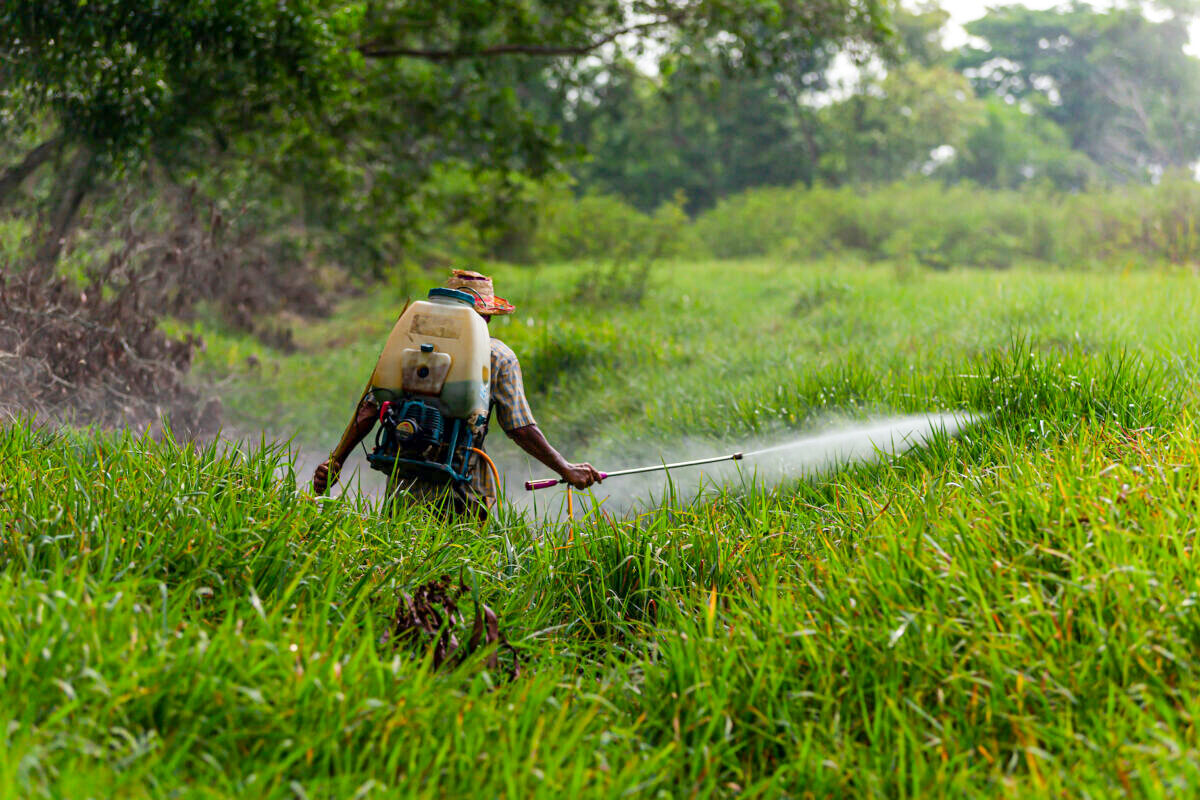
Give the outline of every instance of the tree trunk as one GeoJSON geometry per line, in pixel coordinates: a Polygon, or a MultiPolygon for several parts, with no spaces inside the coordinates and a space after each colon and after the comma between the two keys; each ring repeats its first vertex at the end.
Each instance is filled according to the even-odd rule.
{"type": "Polygon", "coordinates": [[[55,137],[42,143],[27,153],[21,162],[8,168],[0,176],[0,206],[3,206],[13,192],[35,171],[55,154],[61,145],[62,137],[55,137]]]}
{"type": "Polygon", "coordinates": [[[813,128],[813,121],[808,111],[804,110],[800,114],[800,127],[809,159],[810,167],[806,183],[811,186],[818,176],[821,153],[813,128]]]}
{"type": "Polygon", "coordinates": [[[87,146],[82,144],[75,153],[65,174],[58,180],[50,205],[50,215],[47,221],[47,228],[36,258],[36,267],[48,275],[56,263],[74,224],[77,212],[90,185],[93,163],[93,151],[87,146]]]}

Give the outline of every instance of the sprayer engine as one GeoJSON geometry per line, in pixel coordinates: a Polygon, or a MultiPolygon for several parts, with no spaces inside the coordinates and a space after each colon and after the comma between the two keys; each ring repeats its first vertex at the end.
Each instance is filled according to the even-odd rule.
{"type": "Polygon", "coordinates": [[[445,427],[444,417],[440,410],[431,404],[419,399],[383,403],[380,413],[380,430],[376,440],[376,448],[393,455],[400,453],[411,457],[425,455],[443,443],[445,427]]]}
{"type": "Polygon", "coordinates": [[[418,477],[440,481],[469,481],[473,470],[470,448],[474,447],[477,436],[465,420],[447,417],[436,401],[411,397],[382,403],[380,411],[380,425],[373,452],[367,456],[371,468],[392,475],[418,477]]]}

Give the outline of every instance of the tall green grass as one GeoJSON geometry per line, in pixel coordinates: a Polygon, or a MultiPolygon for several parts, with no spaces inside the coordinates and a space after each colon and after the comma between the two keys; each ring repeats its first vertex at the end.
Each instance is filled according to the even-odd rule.
{"type": "MultiPolygon", "coordinates": [[[[1191,333],[1196,294],[1190,275],[1160,271],[1085,275],[1028,269],[907,274],[850,259],[795,266],[771,260],[666,263],[654,273],[650,293],[639,307],[574,302],[573,282],[588,265],[493,268],[498,291],[519,306],[515,316],[493,320],[491,330],[520,356],[535,415],[550,437],[577,458],[628,462],[658,455],[674,441],[736,442],[812,427],[836,417],[955,410],[989,410],[980,379],[959,381],[965,358],[984,365],[991,354],[1024,351],[1041,372],[1062,371],[1052,396],[1072,396],[1070,376],[1074,363],[1117,358],[1122,351],[1185,382],[1193,378],[1200,349],[1191,333]]],[[[208,347],[197,368],[217,385],[231,430],[270,430],[296,436],[298,443],[327,450],[346,422],[405,298],[394,291],[383,290],[345,305],[334,318],[296,331],[300,352],[285,356],[241,337],[197,327],[208,347]]]]}
{"type": "MultiPolygon", "coordinates": [[[[196,449],[119,434],[48,432],[22,422],[0,430],[0,785],[12,797],[776,796],[1185,794],[1197,774],[1196,564],[1192,521],[1200,494],[1200,425],[1192,414],[1194,346],[1184,326],[1197,293],[1182,277],[956,273],[905,280],[882,268],[679,265],[639,310],[561,306],[571,266],[530,275],[501,269],[501,290],[524,308],[496,331],[548,375],[533,400],[550,436],[592,446],[643,436],[741,435],[813,424],[829,415],[966,408],[987,416],[957,438],[937,437],[923,450],[803,481],[728,490],[697,504],[683,496],[631,519],[613,520],[580,501],[586,519],[537,524],[508,508],[483,527],[442,522],[415,508],[385,519],[364,499],[313,500],[279,448],[261,441],[196,449]],[[378,644],[401,592],[440,574],[463,575],[521,651],[524,675],[511,683],[479,653],[452,671],[432,671],[429,651],[378,644]],[[587,350],[583,371],[553,368],[571,347],[587,350]]],[[[334,412],[350,406],[363,372],[343,348],[364,358],[391,298],[360,300],[339,319],[301,334],[302,353],[284,357],[258,348],[259,366],[234,376],[233,412],[280,397],[334,412]]],[[[239,341],[214,337],[208,355],[212,371],[239,341]]]]}
{"type": "MultiPolygon", "coordinates": [[[[1061,399],[1050,436],[1033,436],[1015,416],[883,466],[842,471],[819,484],[765,488],[612,523],[600,517],[577,523],[571,543],[562,527],[537,529],[507,514],[482,531],[437,522],[414,509],[391,521],[349,502],[316,502],[296,490],[270,447],[251,456],[120,437],[48,435],[13,425],[0,438],[5,498],[1,599],[6,783],[19,793],[238,796],[595,793],[869,791],[903,795],[928,791],[1117,790],[1128,780],[1150,789],[1193,778],[1192,588],[1198,578],[1189,535],[1176,524],[1194,513],[1199,457],[1189,422],[1172,435],[1128,427],[1172,418],[1136,374],[1109,365],[1082,379],[1121,393],[1124,420],[1077,418],[1088,403],[1061,399]],[[525,676],[510,685],[475,659],[451,673],[433,673],[427,657],[375,644],[402,587],[469,568],[525,656],[525,676]]],[[[1053,388],[1027,361],[1011,361],[997,377],[1019,396],[1053,388]]]]}

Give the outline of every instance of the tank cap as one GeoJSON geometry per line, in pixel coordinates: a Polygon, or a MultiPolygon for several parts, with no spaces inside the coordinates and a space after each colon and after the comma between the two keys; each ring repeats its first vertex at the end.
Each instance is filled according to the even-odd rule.
{"type": "Polygon", "coordinates": [[[425,343],[420,345],[421,352],[426,353],[430,353],[434,352],[434,345],[430,343],[425,343]]]}
{"type": "Polygon", "coordinates": [[[458,301],[474,307],[475,301],[474,296],[468,293],[442,287],[438,287],[430,290],[428,294],[428,298],[444,298],[458,301]]]}

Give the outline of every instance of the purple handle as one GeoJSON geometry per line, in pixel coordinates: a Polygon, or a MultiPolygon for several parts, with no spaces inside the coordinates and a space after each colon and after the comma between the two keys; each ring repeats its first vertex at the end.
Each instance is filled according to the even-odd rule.
{"type": "MultiPolygon", "coordinates": [[[[525,482],[525,487],[527,491],[533,491],[541,489],[548,488],[564,483],[566,480],[550,478],[533,481],[529,481],[525,482]]],[[[600,473],[601,480],[608,477],[608,473],[600,473]]]]}

